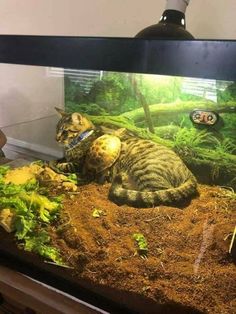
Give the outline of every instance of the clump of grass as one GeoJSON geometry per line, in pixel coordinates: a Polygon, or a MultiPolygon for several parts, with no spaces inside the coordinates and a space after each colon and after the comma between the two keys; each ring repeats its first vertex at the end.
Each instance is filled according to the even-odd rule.
{"type": "Polygon", "coordinates": [[[216,150],[217,154],[223,154],[228,153],[232,154],[236,153],[236,146],[232,141],[231,139],[227,138],[226,138],[221,141],[220,141],[216,139],[215,152],[216,150]]]}
{"type": "Polygon", "coordinates": [[[236,200],[236,194],[233,188],[229,187],[221,187],[221,194],[222,196],[227,198],[231,200],[236,200]]]}
{"type": "MultiPolygon", "coordinates": [[[[222,199],[222,202],[219,202],[219,209],[220,211],[226,213],[224,214],[228,214],[232,213],[233,208],[229,205],[233,202],[233,204],[236,200],[236,194],[233,188],[226,186],[221,186],[220,189],[221,190],[217,193],[216,194],[217,197],[222,199]]],[[[218,206],[216,203],[216,207],[218,206]]]]}
{"type": "Polygon", "coordinates": [[[188,128],[184,127],[180,129],[179,129],[175,136],[174,137],[174,143],[173,147],[180,155],[187,156],[195,156],[196,154],[196,148],[203,147],[201,146],[206,146],[213,147],[214,145],[217,141],[216,137],[211,134],[206,130],[202,130],[200,131],[194,128],[188,128]]]}

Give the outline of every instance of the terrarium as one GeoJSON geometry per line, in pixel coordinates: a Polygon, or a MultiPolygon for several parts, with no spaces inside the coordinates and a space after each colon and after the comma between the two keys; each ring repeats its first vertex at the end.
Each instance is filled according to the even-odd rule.
{"type": "Polygon", "coordinates": [[[7,143],[3,148],[4,156],[0,160],[0,259],[1,263],[69,293],[106,311],[115,313],[232,313],[234,305],[235,248],[236,162],[236,41],[177,41],[116,38],[39,37],[29,36],[0,36],[0,43],[0,120],[0,127],[7,137],[7,143]]]}

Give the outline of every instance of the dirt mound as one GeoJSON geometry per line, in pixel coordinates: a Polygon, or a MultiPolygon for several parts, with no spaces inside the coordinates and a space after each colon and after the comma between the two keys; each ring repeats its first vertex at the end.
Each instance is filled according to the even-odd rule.
{"type": "Polygon", "coordinates": [[[236,273],[235,266],[228,252],[235,219],[236,200],[230,193],[218,187],[199,186],[199,195],[184,209],[162,206],[147,209],[138,209],[127,206],[118,206],[107,199],[109,185],[100,185],[90,184],[80,188],[79,194],[64,200],[64,208],[60,223],[52,228],[51,235],[55,246],[59,247],[69,264],[73,267],[72,273],[79,278],[88,279],[100,284],[139,294],[141,296],[161,304],[170,304],[174,302],[200,311],[204,313],[232,313],[235,306],[235,279],[236,273]],[[137,242],[133,238],[134,233],[141,233],[147,241],[148,250],[146,255],[139,254],[137,242]]]}

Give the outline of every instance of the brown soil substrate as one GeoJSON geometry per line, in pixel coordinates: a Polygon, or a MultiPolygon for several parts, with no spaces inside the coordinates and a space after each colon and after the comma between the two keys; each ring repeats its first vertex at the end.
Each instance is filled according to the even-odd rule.
{"type": "Polygon", "coordinates": [[[93,282],[127,291],[133,292],[162,304],[173,302],[194,308],[204,313],[214,313],[231,314],[236,307],[235,298],[235,286],[236,270],[232,258],[228,253],[232,231],[234,230],[235,218],[236,200],[226,196],[221,188],[201,185],[199,189],[199,196],[192,200],[190,204],[183,209],[164,206],[145,209],[126,206],[118,206],[107,199],[109,185],[90,184],[79,188],[79,194],[64,200],[64,207],[60,224],[53,227],[51,231],[53,242],[61,251],[66,258],[66,262],[74,268],[72,272],[79,278],[92,280],[93,282]],[[137,251],[137,245],[132,237],[133,233],[142,233],[148,241],[148,253],[146,258],[141,256],[137,251]],[[95,219],[92,214],[95,208],[101,210],[105,214],[95,219]]]}

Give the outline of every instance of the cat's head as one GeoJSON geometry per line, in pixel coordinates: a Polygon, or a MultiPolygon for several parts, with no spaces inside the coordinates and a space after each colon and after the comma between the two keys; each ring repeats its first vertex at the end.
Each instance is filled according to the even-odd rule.
{"type": "Polygon", "coordinates": [[[80,136],[82,136],[85,132],[90,130],[94,130],[95,128],[92,122],[87,119],[86,117],[81,114],[77,112],[71,113],[67,113],[63,110],[59,108],[55,108],[61,117],[57,124],[56,129],[56,141],[64,146],[68,146],[74,140],[80,136]]]}

